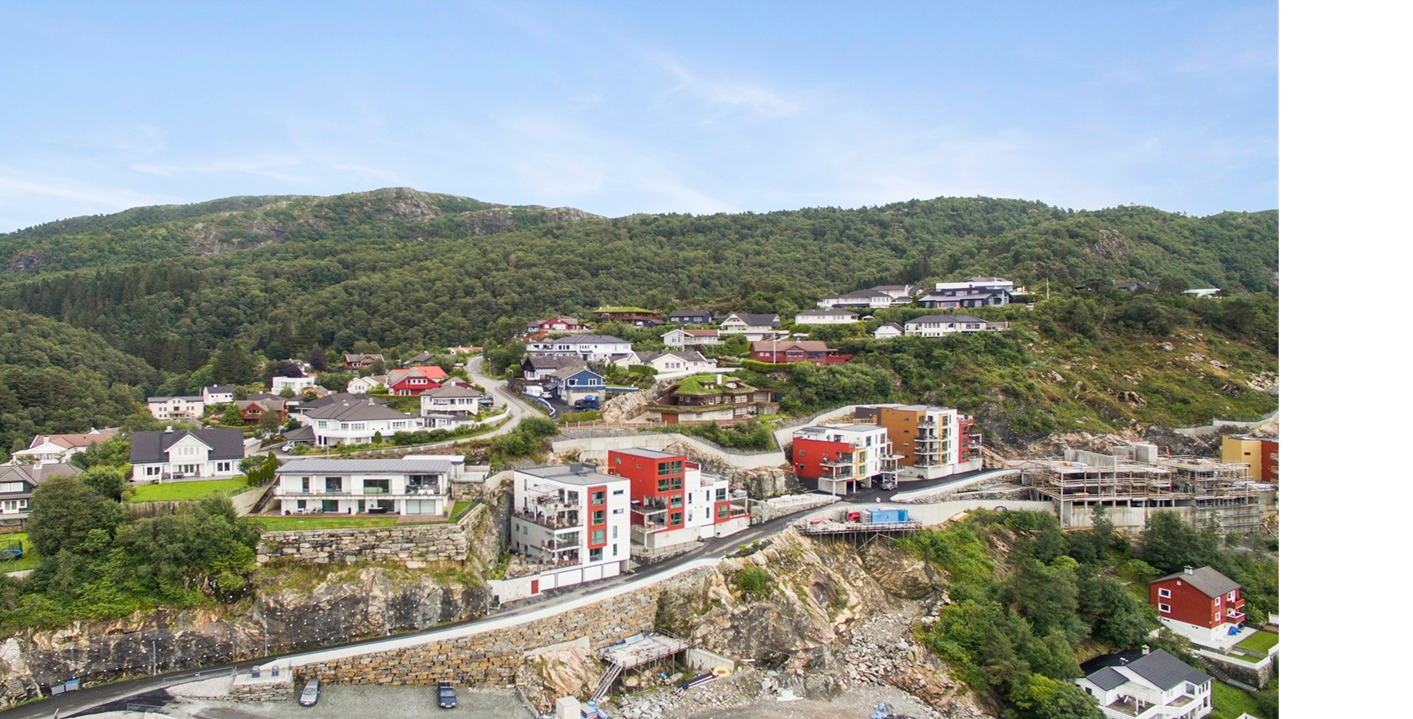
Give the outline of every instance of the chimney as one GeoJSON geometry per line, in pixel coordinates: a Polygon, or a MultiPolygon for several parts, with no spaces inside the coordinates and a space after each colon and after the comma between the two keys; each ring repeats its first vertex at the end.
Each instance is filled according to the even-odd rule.
{"type": "Polygon", "coordinates": [[[1146,656],[1150,653],[1150,649],[1149,645],[1141,645],[1142,655],[1146,656]]]}
{"type": "Polygon", "coordinates": [[[1191,575],[1195,572],[1192,566],[1189,565],[1184,567],[1184,574],[1191,575]]]}
{"type": "Polygon", "coordinates": [[[166,426],[165,433],[171,433],[173,432],[173,428],[171,425],[167,425],[169,426],[166,426]]]}

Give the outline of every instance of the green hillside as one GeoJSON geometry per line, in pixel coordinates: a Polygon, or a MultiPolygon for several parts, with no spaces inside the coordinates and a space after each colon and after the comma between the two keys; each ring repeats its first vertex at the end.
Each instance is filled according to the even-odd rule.
{"type": "Polygon", "coordinates": [[[42,317],[0,308],[0,456],[24,447],[35,433],[85,432],[91,428],[116,425],[143,408],[144,391],[160,382],[161,374],[140,360],[115,350],[97,335],[42,317]]]}
{"type": "MultiPolygon", "coordinates": [[[[328,197],[239,197],[179,207],[140,208],[107,216],[70,219],[0,236],[0,306],[62,321],[164,372],[152,383],[184,388],[187,374],[208,364],[216,350],[233,344],[268,360],[303,355],[317,346],[329,353],[374,348],[399,354],[466,343],[503,343],[533,318],[623,304],[665,309],[693,306],[788,315],[812,307],[819,296],[883,283],[930,282],[994,273],[1051,296],[1032,316],[1009,317],[1026,345],[1007,372],[986,369],[998,360],[960,354],[949,360],[908,361],[862,345],[848,349],[892,376],[898,394],[918,393],[957,403],[1008,402],[1027,431],[1076,426],[1079,414],[1058,405],[1099,403],[1089,422],[1201,421],[1208,411],[1248,414],[1268,406],[1263,400],[1216,403],[1187,396],[1214,383],[1134,376],[1132,362],[1153,360],[1140,350],[1176,332],[1208,332],[1224,343],[1209,354],[1221,364],[1271,372],[1276,364],[1275,296],[1279,223],[1277,211],[1193,217],[1134,206],[1078,212],[1027,201],[981,198],[942,198],[855,209],[819,208],[758,214],[642,215],[607,220],[570,208],[512,207],[401,188],[328,197]],[[1076,284],[1166,278],[1166,286],[1215,286],[1248,300],[1195,304],[1178,297],[1119,297],[1073,291],[1076,284]],[[1126,395],[1113,406],[1085,394],[1087,386],[1109,398],[1138,391],[1146,406],[1126,395]],[[1074,369],[1079,356],[1111,359],[1095,370],[1074,369]],[[1078,391],[1063,391],[1048,371],[1081,383],[1078,391]],[[1229,306],[1265,321],[1218,316],[1229,306]],[[959,380],[971,377],[974,391],[959,397],[959,380]],[[1125,368],[1106,381],[1108,365],[1125,368]],[[1121,389],[1120,374],[1135,380],[1121,389]]],[[[801,407],[830,402],[826,397],[792,403],[801,407]]]]}

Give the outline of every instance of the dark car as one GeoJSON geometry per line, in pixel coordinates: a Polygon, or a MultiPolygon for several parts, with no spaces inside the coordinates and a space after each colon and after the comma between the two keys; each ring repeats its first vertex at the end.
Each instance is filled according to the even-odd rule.
{"type": "Polygon", "coordinates": [[[457,707],[457,698],[454,688],[450,682],[440,682],[437,688],[438,706],[444,709],[450,709],[457,707]]]}
{"type": "Polygon", "coordinates": [[[300,695],[299,700],[300,705],[305,706],[313,706],[317,703],[320,693],[320,681],[316,678],[311,678],[306,683],[300,695]]]}

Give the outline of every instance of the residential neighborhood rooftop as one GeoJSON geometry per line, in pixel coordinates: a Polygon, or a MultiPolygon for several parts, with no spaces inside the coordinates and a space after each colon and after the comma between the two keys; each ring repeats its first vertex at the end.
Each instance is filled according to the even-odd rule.
{"type": "Polygon", "coordinates": [[[599,473],[592,464],[577,464],[561,465],[516,470],[532,476],[564,483],[588,486],[602,484],[609,482],[621,482],[626,480],[622,478],[599,473]]]}
{"type": "Polygon", "coordinates": [[[1197,569],[1188,568],[1183,570],[1152,581],[1150,584],[1164,582],[1173,579],[1181,579],[1200,591],[1209,597],[1218,597],[1239,589],[1241,585],[1211,567],[1205,566],[1197,569]]]}
{"type": "Polygon", "coordinates": [[[243,433],[240,429],[230,428],[214,428],[174,431],[169,428],[167,431],[134,432],[131,439],[130,460],[133,464],[142,464],[166,462],[168,458],[166,453],[169,448],[189,435],[194,437],[211,448],[209,460],[239,459],[244,457],[243,433]]]}
{"type": "Polygon", "coordinates": [[[276,474],[341,474],[346,473],[371,474],[412,474],[443,473],[451,471],[454,465],[450,459],[330,459],[310,458],[308,459],[295,459],[276,470],[276,474]]]}

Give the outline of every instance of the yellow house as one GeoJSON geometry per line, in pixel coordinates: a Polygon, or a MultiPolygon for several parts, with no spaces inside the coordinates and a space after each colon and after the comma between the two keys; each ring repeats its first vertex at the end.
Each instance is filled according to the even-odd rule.
{"type": "Polygon", "coordinates": [[[1221,457],[1223,462],[1239,462],[1246,463],[1250,466],[1249,476],[1262,482],[1279,483],[1278,458],[1278,439],[1253,437],[1248,435],[1223,436],[1222,442],[1221,457]]]}

